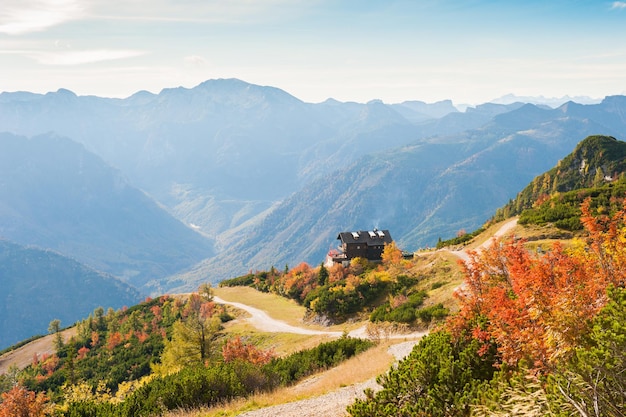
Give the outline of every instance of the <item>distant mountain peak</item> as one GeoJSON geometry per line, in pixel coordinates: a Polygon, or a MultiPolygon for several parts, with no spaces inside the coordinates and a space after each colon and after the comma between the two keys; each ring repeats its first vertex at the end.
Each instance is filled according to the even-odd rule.
{"type": "Polygon", "coordinates": [[[334,105],[339,105],[343,103],[333,98],[328,98],[321,104],[334,105]]]}
{"type": "Polygon", "coordinates": [[[207,80],[191,88],[179,87],[175,88],[163,89],[158,95],[162,97],[170,97],[185,94],[192,95],[196,97],[203,97],[202,100],[206,100],[217,103],[248,107],[263,102],[274,103],[272,102],[285,103],[302,103],[302,101],[283,90],[275,87],[255,85],[236,78],[229,78],[227,79],[213,79],[207,80]]]}
{"type": "Polygon", "coordinates": [[[607,96],[602,100],[601,104],[606,105],[616,105],[623,106],[626,102],[626,96],[620,95],[615,95],[611,96],[607,96]]]}
{"type": "Polygon", "coordinates": [[[211,79],[204,81],[196,86],[196,88],[212,88],[216,86],[227,87],[239,87],[237,88],[253,86],[253,84],[247,82],[237,78],[220,78],[216,79],[211,79]]]}
{"type": "Polygon", "coordinates": [[[45,95],[54,95],[63,97],[67,97],[76,98],[77,96],[75,93],[70,90],[64,88],[60,88],[55,92],[50,92],[45,95]]]}
{"type": "Polygon", "coordinates": [[[546,105],[552,108],[557,108],[563,104],[571,101],[582,104],[596,104],[601,102],[601,99],[592,98],[587,96],[579,96],[571,97],[567,95],[559,98],[557,97],[544,97],[543,95],[537,96],[518,96],[514,94],[507,94],[496,99],[490,100],[491,103],[500,104],[511,104],[517,102],[531,103],[538,105],[546,105]]]}

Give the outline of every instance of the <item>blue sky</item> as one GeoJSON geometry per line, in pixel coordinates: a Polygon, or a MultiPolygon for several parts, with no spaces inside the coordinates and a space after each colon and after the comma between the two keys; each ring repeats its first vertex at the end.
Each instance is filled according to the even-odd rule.
{"type": "Polygon", "coordinates": [[[31,91],[44,93],[64,87],[82,95],[90,94],[111,97],[126,97],[141,89],[157,93],[164,88],[181,86],[190,87],[212,78],[238,78],[252,83],[279,87],[307,102],[319,102],[331,97],[338,100],[365,102],[377,98],[391,104],[407,100],[437,101],[450,98],[456,103],[478,104],[510,93],[523,96],[587,96],[595,98],[626,93],[626,1],[560,1],[415,0],[409,1],[271,0],[2,0],[0,11],[0,91],[31,91]]]}

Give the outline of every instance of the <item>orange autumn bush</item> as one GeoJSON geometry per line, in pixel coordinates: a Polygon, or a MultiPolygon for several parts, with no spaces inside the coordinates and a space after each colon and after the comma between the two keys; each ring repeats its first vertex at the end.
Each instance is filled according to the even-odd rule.
{"type": "Polygon", "coordinates": [[[7,392],[1,395],[0,410],[0,417],[42,417],[48,415],[48,400],[45,394],[41,393],[36,393],[18,385],[7,392]]]}
{"type": "Polygon", "coordinates": [[[470,261],[463,264],[466,282],[456,295],[461,305],[460,313],[448,323],[455,334],[470,335],[483,341],[486,350],[491,342],[495,342],[503,362],[513,366],[523,360],[538,370],[550,368],[558,359],[568,355],[581,341],[589,329],[590,322],[607,301],[606,291],[609,286],[623,286],[626,282],[626,205],[612,215],[592,215],[589,199],[581,207],[582,215],[581,220],[587,231],[586,239],[568,250],[557,242],[545,256],[532,253],[525,248],[523,240],[495,241],[486,251],[470,253],[470,261]]]}

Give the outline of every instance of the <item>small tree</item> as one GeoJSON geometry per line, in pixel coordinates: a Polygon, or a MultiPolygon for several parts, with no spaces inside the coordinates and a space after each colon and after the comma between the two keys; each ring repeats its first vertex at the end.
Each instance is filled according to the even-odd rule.
{"type": "Polygon", "coordinates": [[[605,176],[601,167],[598,167],[594,176],[593,182],[593,186],[596,187],[600,187],[604,182],[604,178],[605,176]]]}
{"type": "Polygon", "coordinates": [[[328,284],[329,276],[329,272],[327,268],[325,267],[324,263],[321,263],[318,272],[318,285],[321,286],[328,284]]]}
{"type": "Polygon", "coordinates": [[[200,285],[198,289],[198,293],[204,300],[208,302],[213,301],[214,293],[213,294],[213,289],[210,283],[204,283],[200,285]]]}
{"type": "Polygon", "coordinates": [[[396,245],[395,241],[393,241],[385,245],[382,255],[382,263],[388,266],[396,265],[400,265],[403,259],[403,255],[401,250],[396,245]]]}
{"type": "Polygon", "coordinates": [[[222,327],[219,316],[215,314],[214,303],[195,293],[190,295],[183,310],[183,319],[174,323],[171,340],[165,342],[165,347],[161,359],[161,364],[154,367],[156,373],[165,374],[175,372],[185,367],[205,364],[212,360],[217,353],[217,338],[222,327]]]}
{"type": "Polygon", "coordinates": [[[221,324],[218,317],[213,317],[206,319],[201,319],[198,316],[174,323],[173,330],[172,339],[165,342],[165,347],[161,359],[161,364],[155,367],[155,371],[163,375],[175,372],[186,367],[200,366],[210,361],[217,354],[217,339],[221,328],[221,324]]]}
{"type": "Polygon", "coordinates": [[[55,335],[54,342],[54,346],[56,351],[59,352],[63,347],[63,341],[61,331],[61,327],[60,325],[61,323],[59,319],[55,319],[50,322],[48,329],[49,333],[55,335]]]}
{"type": "Polygon", "coordinates": [[[275,356],[274,352],[272,350],[268,351],[264,351],[249,343],[244,343],[239,336],[235,338],[227,341],[222,348],[222,355],[225,363],[239,360],[251,363],[257,365],[264,365],[270,362],[275,356]]]}

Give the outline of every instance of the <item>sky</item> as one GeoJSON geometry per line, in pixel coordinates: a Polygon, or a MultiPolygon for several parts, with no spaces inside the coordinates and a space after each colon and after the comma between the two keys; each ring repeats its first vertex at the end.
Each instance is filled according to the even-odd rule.
{"type": "Polygon", "coordinates": [[[509,94],[546,97],[581,96],[596,98],[626,93],[626,1],[528,0],[203,0],[3,0],[0,9],[0,91],[27,91],[43,93],[64,88],[79,94],[123,98],[143,89],[155,93],[165,88],[193,87],[208,79],[236,78],[255,84],[278,87],[304,101],[316,103],[331,98],[341,101],[367,102],[376,98],[390,104],[413,99],[428,102],[450,99],[456,104],[478,104],[509,94]]]}

